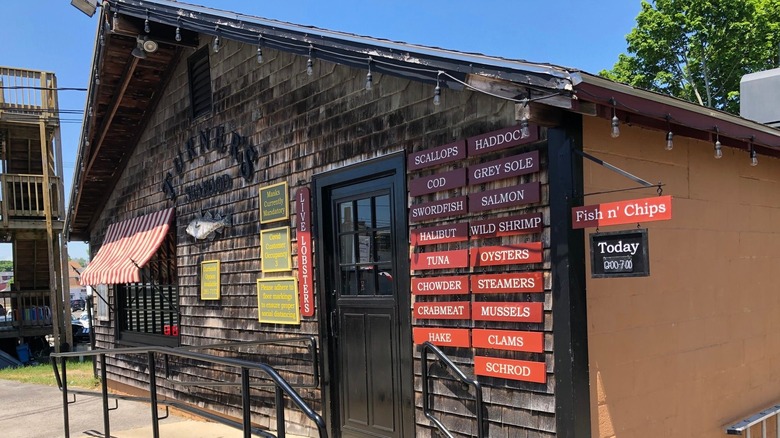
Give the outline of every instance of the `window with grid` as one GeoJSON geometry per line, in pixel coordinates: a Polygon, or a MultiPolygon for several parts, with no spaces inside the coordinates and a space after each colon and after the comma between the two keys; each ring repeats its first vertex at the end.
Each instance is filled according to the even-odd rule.
{"type": "Polygon", "coordinates": [[[177,346],[179,342],[179,305],[174,228],[172,227],[156,254],[141,270],[141,283],[116,284],[118,339],[124,342],[146,344],[177,346]]]}
{"type": "Polygon", "coordinates": [[[212,94],[210,70],[208,46],[204,46],[188,58],[188,72],[192,117],[196,118],[204,114],[209,114],[212,110],[212,94]]]}

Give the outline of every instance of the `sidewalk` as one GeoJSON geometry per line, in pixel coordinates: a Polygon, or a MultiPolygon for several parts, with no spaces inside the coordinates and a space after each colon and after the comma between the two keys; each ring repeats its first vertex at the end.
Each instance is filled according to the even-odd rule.
{"type": "MultiPolygon", "coordinates": [[[[56,387],[19,383],[14,381],[0,380],[0,395],[4,408],[0,413],[0,435],[7,437],[30,438],[42,438],[65,437],[62,407],[62,394],[56,387]]],[[[111,436],[115,438],[152,438],[151,414],[149,405],[145,403],[118,400],[118,409],[109,412],[111,436]]],[[[160,438],[238,438],[243,436],[242,431],[225,425],[176,416],[172,413],[168,418],[159,421],[160,438]]],[[[76,402],[68,405],[70,437],[103,437],[102,398],[77,395],[76,402]]],[[[114,406],[114,401],[110,400],[110,406],[114,406]]]]}

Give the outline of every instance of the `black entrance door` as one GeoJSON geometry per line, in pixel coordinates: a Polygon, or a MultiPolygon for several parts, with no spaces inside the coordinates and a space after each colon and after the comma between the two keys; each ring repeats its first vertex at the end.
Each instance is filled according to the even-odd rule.
{"type": "Polygon", "coordinates": [[[414,435],[412,373],[408,272],[408,242],[406,226],[403,156],[394,156],[325,175],[315,180],[319,218],[318,240],[321,249],[319,253],[320,313],[326,371],[324,394],[326,410],[335,437],[410,437],[414,435]]]}

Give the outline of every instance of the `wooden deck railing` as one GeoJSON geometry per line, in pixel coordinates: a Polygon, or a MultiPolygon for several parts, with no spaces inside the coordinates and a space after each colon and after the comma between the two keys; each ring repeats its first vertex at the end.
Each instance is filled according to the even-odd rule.
{"type": "Polygon", "coordinates": [[[0,317],[0,331],[4,328],[35,326],[52,326],[52,312],[50,302],[50,290],[31,290],[29,291],[6,291],[0,292],[0,305],[4,306],[0,313],[6,313],[0,317]]]}
{"type": "Polygon", "coordinates": [[[0,67],[0,112],[5,111],[16,113],[40,114],[42,110],[56,109],[56,79],[54,74],[41,71],[6,67],[0,67]]]}
{"type": "MultiPolygon", "coordinates": [[[[2,192],[2,211],[3,219],[10,218],[38,218],[45,217],[45,206],[43,194],[44,175],[10,174],[1,174],[0,179],[0,185],[2,192]]],[[[59,203],[57,198],[59,177],[49,176],[49,191],[51,195],[50,204],[52,211],[52,219],[60,218],[59,203]]]]}

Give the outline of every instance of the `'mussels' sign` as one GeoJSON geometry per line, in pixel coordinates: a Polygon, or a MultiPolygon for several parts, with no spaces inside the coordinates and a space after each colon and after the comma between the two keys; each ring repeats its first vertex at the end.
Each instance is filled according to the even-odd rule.
{"type": "Polygon", "coordinates": [[[537,323],[543,322],[543,303],[539,302],[474,302],[472,318],[475,321],[497,321],[514,322],[537,323]]]}

